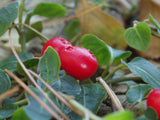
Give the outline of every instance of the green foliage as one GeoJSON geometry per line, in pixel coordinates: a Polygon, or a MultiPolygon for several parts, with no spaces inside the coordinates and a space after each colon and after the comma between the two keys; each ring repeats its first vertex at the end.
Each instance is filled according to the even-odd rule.
{"type": "Polygon", "coordinates": [[[39,3],[35,8],[33,12],[34,15],[38,15],[51,18],[56,17],[60,17],[66,14],[66,12],[65,8],[61,6],[56,3],[39,3]]]}
{"type": "Polygon", "coordinates": [[[121,62],[124,63],[130,70],[130,71],[134,73],[142,78],[144,82],[148,83],[154,88],[160,88],[160,80],[159,75],[160,77],[160,71],[148,61],[143,58],[137,57],[135,58],[131,61],[132,62],[127,63],[124,61],[121,62]]]}
{"type": "Polygon", "coordinates": [[[22,108],[17,109],[14,113],[11,119],[12,120],[30,120],[24,111],[25,110],[21,107],[22,108]]]}
{"type": "Polygon", "coordinates": [[[160,25],[156,19],[155,20],[151,14],[149,16],[149,21],[154,25],[157,27],[158,33],[160,33],[160,25]]]}
{"type": "Polygon", "coordinates": [[[17,18],[18,14],[18,3],[16,2],[17,3],[12,3],[5,7],[1,9],[0,10],[0,36],[1,36],[7,31],[10,26],[11,23],[17,18]]]}
{"type": "Polygon", "coordinates": [[[151,31],[148,25],[149,24],[147,24],[143,22],[139,22],[141,23],[136,23],[138,24],[134,27],[129,28],[125,31],[124,36],[125,40],[129,46],[141,51],[146,51],[148,48],[150,44],[151,35],[151,31]]]}
{"type": "MultiPolygon", "coordinates": [[[[26,66],[25,67],[29,69],[29,68],[33,68],[37,66],[39,61],[39,59],[37,58],[34,58],[27,60],[22,63],[26,66]]],[[[19,74],[24,76],[25,74],[25,73],[19,63],[17,65],[17,71],[19,74]]]]}
{"type": "MultiPolygon", "coordinates": [[[[0,69],[5,70],[3,69],[7,69],[13,72],[17,70],[17,62],[18,62],[15,56],[13,55],[11,56],[10,56],[5,59],[1,61],[0,62],[0,69]]],[[[21,60],[24,61],[28,60],[34,57],[32,54],[26,53],[22,53],[18,54],[21,60]]]]}
{"type": "Polygon", "coordinates": [[[105,1],[103,0],[93,0],[94,4],[97,5],[102,3],[103,2],[105,1]]]}
{"type": "Polygon", "coordinates": [[[110,52],[107,46],[106,47],[106,43],[94,35],[88,34],[87,34],[83,36],[81,40],[82,41],[82,45],[83,47],[89,49],[92,53],[93,51],[94,56],[97,58],[98,64],[99,65],[105,65],[109,64],[111,55],[110,56],[110,52]]]}
{"type": "MultiPolygon", "coordinates": [[[[36,33],[29,29],[28,31],[27,29],[27,34],[25,36],[26,42],[28,42],[32,39],[38,36],[37,35],[36,33]]],[[[31,23],[31,27],[35,29],[40,32],[41,32],[43,28],[42,23],[43,22],[39,21],[37,22],[36,22],[32,24],[31,23]]]]}
{"type": "Polygon", "coordinates": [[[10,89],[11,85],[11,82],[9,77],[4,71],[0,69],[0,94],[4,93],[5,92],[9,89],[10,89]]]}
{"type": "Polygon", "coordinates": [[[58,80],[59,79],[59,75],[60,65],[61,65],[59,57],[57,53],[53,48],[49,47],[48,47],[46,51],[45,50],[45,54],[41,57],[38,67],[39,65],[40,72],[40,76],[48,83],[50,83],[58,80]]]}
{"type": "Polygon", "coordinates": [[[137,102],[141,102],[143,99],[151,89],[152,89],[150,85],[146,84],[140,84],[136,85],[128,90],[127,94],[126,95],[128,102],[133,103],[137,102]]]}
{"type": "Polygon", "coordinates": [[[13,115],[11,114],[15,113],[13,112],[17,110],[18,106],[15,104],[10,103],[2,105],[2,107],[0,109],[0,119],[4,119],[9,117],[13,115]]]}
{"type": "Polygon", "coordinates": [[[125,59],[131,56],[132,52],[130,51],[124,51],[115,49],[109,46],[108,47],[111,55],[111,59],[113,60],[113,63],[119,62],[121,59],[125,59]]]}
{"type": "Polygon", "coordinates": [[[124,111],[122,112],[117,112],[107,115],[102,119],[104,120],[134,120],[134,116],[132,112],[128,111],[124,111]]]}

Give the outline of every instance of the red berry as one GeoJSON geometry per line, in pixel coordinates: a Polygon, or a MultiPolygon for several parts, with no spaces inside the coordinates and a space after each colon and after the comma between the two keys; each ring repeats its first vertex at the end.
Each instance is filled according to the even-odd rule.
{"type": "Polygon", "coordinates": [[[151,108],[155,109],[156,113],[157,111],[158,117],[159,119],[160,117],[160,88],[156,89],[155,89],[152,91],[151,92],[148,96],[147,101],[147,106],[149,107],[153,107],[151,108]]]}
{"type": "Polygon", "coordinates": [[[66,72],[68,74],[76,78],[77,79],[81,80],[86,79],[92,76],[96,71],[98,66],[97,61],[96,59],[90,51],[84,48],[80,47],[74,47],[71,46],[67,47],[68,48],[62,50],[60,54],[61,63],[62,67],[66,72]]]}
{"type": "Polygon", "coordinates": [[[58,37],[54,37],[56,38],[53,38],[49,40],[44,44],[41,55],[43,55],[48,46],[50,46],[54,49],[55,49],[58,54],[60,54],[61,50],[69,46],[72,46],[72,44],[68,41],[65,39],[58,37]]]}

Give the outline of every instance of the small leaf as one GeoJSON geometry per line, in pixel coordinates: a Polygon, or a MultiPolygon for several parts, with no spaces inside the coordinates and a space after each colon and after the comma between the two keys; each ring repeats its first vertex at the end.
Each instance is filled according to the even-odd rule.
{"type": "Polygon", "coordinates": [[[122,60],[122,64],[123,62],[130,70],[132,72],[141,77],[143,81],[150,84],[154,89],[156,88],[160,88],[160,71],[148,61],[142,58],[138,57],[134,58],[131,62],[127,63],[126,62],[122,60]]]}
{"type": "Polygon", "coordinates": [[[108,46],[110,53],[112,57],[114,63],[118,62],[122,59],[125,59],[131,56],[132,52],[130,51],[124,51],[115,49],[109,46],[108,46]]]}
{"type": "Polygon", "coordinates": [[[140,84],[136,85],[128,90],[126,95],[128,102],[133,103],[137,102],[141,102],[148,92],[152,89],[150,85],[146,84],[140,84]]]}
{"type": "Polygon", "coordinates": [[[0,10],[0,36],[2,36],[8,29],[11,23],[17,18],[18,14],[18,3],[16,2],[17,3],[12,3],[5,7],[1,9],[0,10]]]}
{"type": "Polygon", "coordinates": [[[95,5],[101,4],[101,3],[105,1],[103,0],[95,0],[93,1],[95,5]]]}
{"type": "Polygon", "coordinates": [[[12,116],[11,120],[30,120],[24,111],[24,109],[22,107],[20,108],[14,112],[13,116],[12,116]]]}
{"type": "MultiPolygon", "coordinates": [[[[28,42],[32,39],[38,36],[37,35],[34,31],[33,31],[29,29],[28,31],[27,29],[27,33],[25,37],[26,37],[25,40],[26,38],[26,42],[28,42]]],[[[43,28],[42,23],[43,22],[39,21],[37,22],[36,22],[32,24],[31,23],[31,27],[32,27],[38,31],[41,32],[43,28]]]]}
{"type": "MultiPolygon", "coordinates": [[[[39,59],[35,58],[34,58],[27,60],[22,63],[26,66],[25,67],[29,69],[30,68],[32,68],[38,65],[39,59]]],[[[19,74],[24,76],[25,74],[25,73],[19,63],[17,65],[17,71],[19,74]]]]}
{"type": "Polygon", "coordinates": [[[15,113],[13,112],[17,110],[18,106],[15,104],[14,104],[8,103],[10,104],[6,104],[1,107],[3,108],[0,108],[0,119],[4,119],[9,117],[13,115],[11,114],[15,113]]]}
{"type": "Polygon", "coordinates": [[[60,61],[59,57],[57,53],[53,48],[49,47],[48,47],[46,51],[45,52],[45,53],[40,60],[39,65],[40,72],[40,76],[49,84],[50,83],[58,80],[59,78],[60,64],[61,64],[60,61]]]}
{"type": "Polygon", "coordinates": [[[66,14],[66,12],[65,8],[56,3],[39,3],[36,7],[33,12],[33,14],[42,16],[51,18],[56,17],[60,17],[66,14]]]}
{"type": "MultiPolygon", "coordinates": [[[[13,54],[12,56],[10,56],[7,58],[1,61],[0,62],[0,69],[5,70],[3,69],[7,69],[13,72],[17,70],[17,60],[13,54]]],[[[18,54],[21,60],[24,61],[28,60],[34,57],[32,54],[26,53],[22,53],[18,54]]]]}
{"type": "Polygon", "coordinates": [[[155,20],[151,14],[149,14],[149,20],[152,24],[156,26],[159,34],[160,34],[160,25],[156,19],[155,20]]]}
{"type": "Polygon", "coordinates": [[[88,49],[92,52],[93,52],[94,55],[97,59],[99,65],[107,65],[109,63],[111,55],[110,56],[110,52],[107,46],[106,47],[106,43],[97,37],[93,35],[89,34],[83,36],[81,42],[82,40],[82,45],[83,47],[88,49]]]}
{"type": "Polygon", "coordinates": [[[124,111],[122,112],[118,112],[112,113],[108,115],[107,115],[101,120],[134,120],[134,116],[132,112],[128,111],[124,111]]]}
{"type": "Polygon", "coordinates": [[[124,37],[126,41],[129,46],[141,51],[146,51],[148,48],[150,44],[151,35],[151,31],[148,25],[149,24],[147,24],[143,22],[142,22],[140,23],[139,23],[134,27],[129,28],[125,31],[124,36],[124,37]]]}
{"type": "Polygon", "coordinates": [[[7,90],[11,88],[11,82],[9,77],[4,71],[0,69],[0,94],[1,94],[7,91],[7,90]]]}
{"type": "Polygon", "coordinates": [[[144,120],[158,120],[158,116],[156,112],[153,108],[149,107],[148,106],[147,111],[146,109],[144,116],[145,114],[146,119],[144,120]]]}

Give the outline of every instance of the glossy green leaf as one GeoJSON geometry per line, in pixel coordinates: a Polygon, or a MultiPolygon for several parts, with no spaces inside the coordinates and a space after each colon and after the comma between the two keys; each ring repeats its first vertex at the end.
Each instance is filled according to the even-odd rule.
{"type": "Polygon", "coordinates": [[[148,106],[147,111],[146,109],[144,116],[145,114],[146,119],[144,120],[158,120],[158,116],[156,112],[153,108],[149,107],[148,106]]]}
{"type": "MultiPolygon", "coordinates": [[[[81,26],[78,20],[74,19],[74,20],[69,21],[69,23],[65,26],[64,31],[66,35],[69,40],[73,39],[79,32],[80,34],[81,28],[81,26]]],[[[81,39],[79,37],[75,40],[76,41],[71,44],[73,44],[79,39],[81,39]]]]}
{"type": "Polygon", "coordinates": [[[148,25],[149,24],[147,24],[143,22],[142,22],[140,23],[139,23],[134,27],[129,28],[125,31],[124,36],[125,40],[129,46],[138,50],[142,51],[146,51],[148,48],[150,44],[151,35],[151,31],[148,25]]]}
{"type": "Polygon", "coordinates": [[[8,74],[7,75],[4,71],[0,69],[0,94],[4,93],[5,92],[9,89],[10,89],[11,85],[11,82],[9,77],[8,74]]]}
{"type": "Polygon", "coordinates": [[[107,65],[109,63],[111,55],[110,56],[110,52],[107,46],[106,47],[106,43],[97,37],[93,35],[89,34],[85,35],[84,35],[81,40],[82,41],[82,45],[83,47],[88,49],[92,52],[93,52],[94,55],[97,59],[99,65],[107,65]]]}
{"type": "MultiPolygon", "coordinates": [[[[76,96],[76,101],[77,101],[84,106],[90,110],[94,113],[97,113],[101,105],[101,104],[106,96],[107,95],[106,92],[103,87],[99,84],[86,84],[81,86],[81,91],[80,96],[76,96]]],[[[72,112],[68,114],[71,119],[74,120],[81,120],[81,117],[80,117],[74,113],[72,112]]]]}
{"type": "Polygon", "coordinates": [[[12,116],[12,115],[14,112],[15,111],[19,108],[18,107],[16,104],[8,103],[10,104],[5,104],[1,107],[3,108],[0,108],[0,119],[8,118],[8,117],[12,116]]]}
{"type": "Polygon", "coordinates": [[[158,33],[160,33],[160,25],[156,19],[155,20],[151,14],[149,14],[149,20],[152,24],[156,26],[158,30],[158,33]]]}
{"type": "Polygon", "coordinates": [[[141,102],[143,99],[151,89],[152,89],[150,85],[146,84],[137,84],[139,85],[135,85],[135,86],[130,88],[127,92],[126,95],[128,102],[133,103],[137,102],[141,102]]]}
{"type": "Polygon", "coordinates": [[[131,62],[127,63],[124,61],[121,62],[124,63],[130,70],[132,72],[141,77],[144,82],[148,83],[154,88],[160,88],[160,71],[152,64],[148,61],[143,58],[139,57],[135,57],[137,58],[134,58],[131,62]]]}
{"type": "Polygon", "coordinates": [[[0,36],[2,36],[8,29],[11,23],[17,18],[18,14],[18,6],[19,6],[17,2],[16,3],[12,3],[7,6],[2,8],[1,10],[0,8],[0,36]]]}
{"type": "MultiPolygon", "coordinates": [[[[39,62],[39,59],[37,58],[34,58],[27,60],[22,63],[26,66],[25,67],[29,69],[29,68],[33,68],[37,66],[39,62]]],[[[25,75],[25,73],[19,63],[17,65],[17,72],[21,75],[25,75]]]]}
{"type": "Polygon", "coordinates": [[[119,50],[112,48],[109,46],[108,46],[110,53],[112,57],[113,62],[115,63],[120,61],[121,59],[125,59],[131,56],[132,52],[130,51],[125,51],[119,50]]]}
{"type": "MultiPolygon", "coordinates": [[[[1,61],[0,62],[0,69],[5,70],[3,69],[7,69],[13,72],[16,71],[17,67],[17,60],[13,54],[12,56],[10,56],[7,58],[1,61]]],[[[34,57],[32,54],[26,53],[22,53],[18,54],[21,60],[24,61],[28,60],[34,57]]]]}
{"type": "Polygon", "coordinates": [[[102,119],[105,120],[134,120],[134,116],[132,112],[128,111],[121,111],[123,112],[118,112],[112,113],[108,115],[107,115],[102,119]]]}
{"type": "MultiPolygon", "coordinates": [[[[27,29],[27,34],[25,35],[26,39],[25,37],[26,41],[27,42],[28,42],[34,38],[37,37],[37,34],[33,31],[29,29],[27,29]]],[[[38,31],[41,32],[43,28],[42,23],[43,22],[39,21],[37,22],[36,22],[32,24],[31,23],[31,27],[32,27],[38,31]]]]}
{"type": "Polygon", "coordinates": [[[52,83],[51,86],[57,91],[59,91],[63,93],[68,95],[72,95],[75,96],[80,94],[81,90],[81,89],[77,81],[77,80],[70,76],[63,76],[59,78],[61,79],[57,81],[52,83]]]}
{"type": "Polygon", "coordinates": [[[35,8],[33,12],[34,15],[38,15],[51,18],[55,17],[59,17],[65,15],[66,13],[66,12],[65,8],[56,3],[39,3],[35,8]]]}
{"type": "Polygon", "coordinates": [[[24,109],[22,107],[20,108],[14,112],[13,116],[12,116],[11,120],[30,120],[24,111],[24,109]]]}
{"type": "Polygon", "coordinates": [[[53,48],[49,47],[48,47],[46,51],[45,52],[45,53],[41,58],[39,63],[40,75],[47,83],[50,83],[58,80],[59,78],[60,64],[61,64],[60,61],[59,57],[57,53],[53,48]]]}

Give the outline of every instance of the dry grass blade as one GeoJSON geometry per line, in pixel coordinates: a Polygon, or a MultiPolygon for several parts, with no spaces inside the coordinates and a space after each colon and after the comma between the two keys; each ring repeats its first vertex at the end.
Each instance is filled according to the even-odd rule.
{"type": "Polygon", "coordinates": [[[25,83],[20,80],[22,79],[20,79],[15,75],[11,72],[9,70],[5,69],[5,72],[9,74],[13,79],[17,81],[17,83],[25,89],[35,100],[37,100],[38,103],[43,106],[45,110],[49,112],[52,116],[58,120],[64,120],[58,116],[51,108],[38,97],[26,84],[23,84],[25,83]]]}
{"type": "Polygon", "coordinates": [[[45,93],[42,89],[36,82],[29,72],[28,72],[27,68],[26,68],[21,60],[18,55],[13,46],[10,36],[11,32],[10,34],[10,29],[9,32],[9,40],[12,51],[14,54],[19,63],[26,74],[32,82],[41,93],[47,100],[52,107],[64,118],[67,120],[71,120],[58,108],[52,101],[45,93]]]}
{"type": "Polygon", "coordinates": [[[115,94],[111,89],[101,77],[98,77],[97,80],[98,81],[102,84],[105,89],[110,97],[117,110],[121,111],[125,110],[124,109],[121,104],[119,100],[115,94]]]}
{"type": "Polygon", "coordinates": [[[82,12],[73,16],[69,17],[56,20],[47,22],[43,22],[43,25],[54,24],[55,23],[67,21],[73,19],[77,18],[84,15],[97,9],[101,7],[106,3],[104,1],[103,3],[96,6],[92,8],[82,12]]]}
{"type": "Polygon", "coordinates": [[[35,73],[33,71],[29,70],[28,71],[40,81],[43,83],[41,84],[44,84],[56,97],[68,107],[73,111],[79,115],[83,117],[84,117],[84,114],[78,111],[77,112],[77,108],[76,110],[72,105],[71,106],[69,102],[60,95],[48,84],[40,77],[35,73]]]}
{"type": "Polygon", "coordinates": [[[11,89],[10,89],[4,93],[0,95],[0,101],[1,101],[6,98],[9,97],[15,93],[18,92],[19,88],[20,87],[15,87],[11,89]]]}

